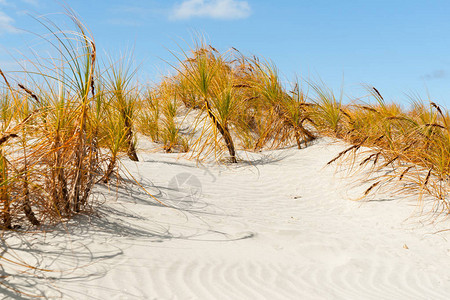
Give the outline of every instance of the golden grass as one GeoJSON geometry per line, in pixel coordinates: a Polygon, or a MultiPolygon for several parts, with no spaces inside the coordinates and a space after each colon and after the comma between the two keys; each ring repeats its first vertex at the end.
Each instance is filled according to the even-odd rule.
{"type": "Polygon", "coordinates": [[[298,147],[314,139],[314,135],[307,125],[312,123],[310,103],[306,102],[307,97],[296,84],[291,92],[287,92],[281,83],[276,67],[268,62],[261,62],[257,57],[249,58],[244,56],[235,49],[221,54],[213,47],[203,42],[197,42],[195,47],[187,52],[183,51],[183,57],[176,57],[180,65],[172,67],[176,70],[175,75],[164,79],[160,86],[154,87],[154,94],[161,95],[159,104],[178,100],[190,112],[197,112],[197,120],[200,124],[200,136],[191,141],[191,147],[197,159],[211,155],[220,160],[227,150],[229,161],[236,163],[238,158],[237,149],[241,148],[247,150],[256,151],[266,147],[274,148],[287,145],[294,141],[298,147]]]}
{"type": "Polygon", "coordinates": [[[282,84],[275,64],[253,57],[246,57],[235,49],[222,53],[203,42],[197,42],[195,47],[178,58],[179,66],[174,66],[176,74],[167,78],[152,90],[160,94],[159,104],[178,101],[191,112],[196,111],[203,125],[200,136],[190,141],[196,159],[213,154],[218,159],[227,151],[231,162],[237,162],[238,149],[256,151],[265,148],[275,148],[295,144],[301,149],[302,144],[306,145],[318,135],[329,135],[353,144],[330,162],[350,162],[350,169],[360,170],[369,167],[374,181],[362,196],[366,196],[388,186],[397,192],[418,193],[420,199],[424,195],[429,195],[437,199],[439,211],[449,213],[447,180],[450,174],[450,116],[432,101],[427,105],[420,100],[414,101],[412,110],[404,110],[397,104],[387,103],[376,88],[368,89],[375,104],[354,101],[349,104],[342,104],[342,94],[338,97],[322,83],[308,83],[315,95],[309,96],[303,93],[298,82],[288,92],[282,84]],[[380,171],[387,168],[391,169],[386,176],[379,176],[380,171]]]}
{"type": "Polygon", "coordinates": [[[3,228],[10,228],[24,216],[33,225],[70,218],[88,204],[89,196],[95,183],[108,181],[117,170],[118,154],[124,151],[131,160],[137,160],[135,131],[147,135],[167,152],[190,152],[197,160],[212,155],[219,161],[228,152],[228,160],[234,163],[238,161],[240,150],[255,151],[292,145],[305,146],[318,135],[328,135],[347,140],[351,145],[328,164],[349,159],[354,169],[371,167],[373,175],[384,168],[393,168],[388,177],[378,177],[363,195],[368,195],[387,183],[397,181],[397,190],[414,191],[436,197],[445,212],[449,210],[447,181],[450,174],[450,116],[434,103],[414,102],[413,108],[405,111],[395,104],[387,104],[377,89],[369,89],[375,104],[356,102],[347,105],[323,84],[310,84],[315,95],[309,96],[303,92],[298,81],[288,90],[282,83],[276,67],[273,63],[254,57],[247,57],[235,49],[222,53],[202,41],[178,57],[174,75],[165,78],[158,86],[138,85],[137,69],[132,68],[132,57],[124,57],[116,61],[109,60],[105,67],[99,65],[94,41],[86,29],[73,14],[69,14],[77,30],[65,33],[47,19],[41,21],[55,41],[51,43],[60,57],[58,64],[50,67],[38,61],[33,63],[37,71],[25,72],[22,79],[10,79],[0,71],[5,86],[1,101],[0,173],[3,228]],[[197,125],[182,133],[182,115],[194,114],[197,125]],[[364,147],[369,147],[372,151],[363,155],[364,147]]]}
{"type": "MultiPolygon", "coordinates": [[[[328,163],[338,161],[350,163],[350,167],[370,168],[370,173],[374,182],[362,195],[366,196],[383,186],[393,193],[400,193],[417,194],[421,200],[426,195],[435,198],[434,212],[450,214],[450,203],[448,199],[450,186],[448,181],[450,174],[450,132],[448,112],[444,112],[442,108],[432,101],[427,104],[419,100],[414,101],[411,109],[404,110],[394,103],[387,104],[377,89],[371,88],[371,96],[376,100],[374,104],[353,104],[340,107],[340,113],[346,117],[341,117],[334,128],[340,128],[336,130],[323,130],[324,134],[336,136],[353,144],[328,163]],[[363,146],[368,147],[370,151],[361,151],[363,146]],[[359,155],[346,155],[350,153],[354,153],[359,150],[359,155]],[[378,175],[382,170],[384,175],[378,175]]],[[[328,114],[328,111],[322,110],[320,114],[328,114]]],[[[328,115],[321,118],[333,118],[328,115]]]]}

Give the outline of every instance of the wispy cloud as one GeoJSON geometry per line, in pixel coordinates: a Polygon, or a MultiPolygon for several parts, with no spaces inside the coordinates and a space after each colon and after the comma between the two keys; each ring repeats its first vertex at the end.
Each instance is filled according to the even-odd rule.
{"type": "Polygon", "coordinates": [[[439,69],[441,70],[436,70],[431,73],[421,76],[421,79],[430,80],[437,79],[441,79],[447,77],[447,72],[445,70],[439,69]]]}
{"type": "Polygon", "coordinates": [[[18,9],[21,7],[20,2],[28,4],[35,6],[39,4],[38,0],[22,0],[19,2],[17,1],[0,0],[0,34],[9,33],[19,33],[20,31],[13,25],[15,21],[12,15],[20,15],[24,12],[18,9]]]}
{"type": "Polygon", "coordinates": [[[231,0],[185,0],[179,4],[175,5],[172,11],[171,16],[172,19],[187,19],[197,17],[203,17],[217,19],[238,19],[247,18],[251,13],[251,8],[247,1],[231,0]]]}
{"type": "Polygon", "coordinates": [[[19,31],[13,26],[14,20],[13,18],[9,16],[1,10],[0,11],[0,34],[7,33],[15,33],[19,31]]]}

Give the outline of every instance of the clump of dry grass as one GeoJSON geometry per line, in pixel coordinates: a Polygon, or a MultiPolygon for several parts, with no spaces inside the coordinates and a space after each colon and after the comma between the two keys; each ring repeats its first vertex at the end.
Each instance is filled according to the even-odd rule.
{"type": "Polygon", "coordinates": [[[165,79],[157,90],[168,89],[173,93],[166,93],[166,99],[179,100],[190,112],[197,111],[197,124],[201,124],[200,137],[196,137],[190,145],[198,160],[201,155],[206,156],[213,154],[219,160],[227,150],[230,162],[237,162],[237,148],[254,151],[267,147],[276,147],[294,142],[300,149],[302,143],[306,143],[316,138],[306,124],[311,125],[310,110],[311,104],[306,102],[307,98],[296,83],[292,92],[287,92],[281,83],[276,67],[272,64],[263,62],[256,58],[250,58],[246,57],[236,50],[220,53],[213,47],[201,42],[188,52],[183,52],[184,57],[178,58],[180,65],[174,68],[178,72],[173,76],[165,79]]]}
{"type": "Polygon", "coordinates": [[[161,100],[159,95],[156,90],[152,88],[148,88],[142,98],[140,102],[140,112],[141,112],[138,116],[138,130],[145,135],[150,137],[154,142],[159,142],[161,137],[160,121],[161,117],[161,100]]]}
{"type": "MultiPolygon", "coordinates": [[[[0,98],[0,227],[4,230],[26,229],[31,226],[37,227],[63,222],[83,212],[90,212],[93,201],[94,186],[101,181],[107,182],[116,169],[118,152],[123,151],[133,160],[137,160],[133,131],[135,125],[137,100],[140,96],[137,83],[131,81],[136,71],[129,69],[128,62],[112,64],[101,71],[95,43],[89,32],[72,11],[68,10],[67,15],[74,24],[74,31],[65,31],[44,17],[38,19],[48,32],[42,39],[50,44],[50,57],[34,57],[27,69],[13,77],[0,71],[3,88],[0,98]]],[[[23,268],[37,269],[23,262],[7,261],[23,268]]],[[[0,284],[8,287],[7,282],[2,280],[0,284]]]]}
{"type": "Polygon", "coordinates": [[[126,153],[131,160],[135,161],[139,161],[136,151],[136,141],[134,137],[133,130],[137,104],[139,95],[139,92],[136,84],[133,84],[133,79],[138,69],[132,69],[132,58],[130,55],[127,60],[125,56],[116,62],[110,61],[106,73],[107,88],[109,100],[109,110],[111,111],[111,115],[115,117],[115,122],[120,125],[118,136],[123,137],[123,144],[126,149],[126,153]]]}
{"type": "Polygon", "coordinates": [[[237,161],[235,145],[229,129],[230,124],[229,118],[236,104],[239,100],[233,92],[232,85],[232,74],[229,70],[224,57],[213,48],[201,46],[193,50],[191,58],[187,56],[181,62],[180,75],[189,82],[191,89],[195,91],[202,103],[202,107],[207,115],[214,132],[214,143],[217,143],[216,132],[220,133],[227,148],[229,153],[231,162],[236,163],[237,161]]]}
{"type": "Polygon", "coordinates": [[[413,102],[412,108],[404,111],[399,105],[392,103],[388,104],[377,89],[371,87],[370,92],[371,97],[375,99],[375,104],[352,104],[345,107],[335,102],[334,98],[328,97],[325,101],[327,105],[337,107],[332,113],[322,109],[319,114],[330,114],[321,118],[335,119],[339,107],[340,117],[330,130],[324,130],[323,133],[341,138],[353,144],[349,148],[343,151],[329,163],[337,161],[344,163],[350,163],[351,168],[369,173],[371,184],[363,194],[363,198],[384,188],[394,193],[418,194],[420,200],[427,195],[436,199],[433,211],[440,213],[450,213],[450,203],[448,199],[450,188],[448,179],[450,175],[450,140],[449,113],[432,101],[427,105],[419,99],[413,102]]]}
{"type": "Polygon", "coordinates": [[[162,82],[157,88],[148,88],[146,92],[140,100],[140,113],[138,119],[138,127],[141,133],[150,137],[153,142],[161,143],[164,151],[168,153],[175,152],[187,152],[189,149],[188,139],[180,132],[184,122],[179,120],[181,116],[180,109],[180,103],[177,92],[172,89],[172,85],[166,82],[162,82]]]}
{"type": "Polygon", "coordinates": [[[267,143],[271,142],[273,147],[277,147],[288,144],[294,139],[299,149],[302,143],[306,144],[315,139],[313,132],[304,124],[308,123],[312,124],[311,113],[310,107],[312,104],[307,102],[307,97],[300,88],[298,81],[291,92],[287,92],[281,83],[276,66],[268,62],[262,62],[258,59],[254,57],[249,63],[246,82],[248,83],[253,95],[253,111],[259,111],[260,134],[255,145],[255,150],[263,148],[267,143]]]}
{"type": "Polygon", "coordinates": [[[1,127],[0,164],[1,184],[2,228],[9,229],[25,225],[24,220],[28,220],[32,225],[51,224],[69,218],[90,206],[89,200],[94,185],[102,175],[102,163],[109,155],[101,151],[100,144],[105,141],[100,127],[104,119],[104,106],[105,90],[101,87],[97,63],[97,54],[94,40],[84,26],[70,11],[68,15],[75,25],[75,31],[63,31],[45,17],[39,20],[49,32],[47,39],[58,57],[56,65],[49,64],[47,59],[36,59],[33,63],[34,69],[23,71],[19,78],[8,78],[7,74],[1,73],[5,89],[2,95],[0,127],[1,127]]]}

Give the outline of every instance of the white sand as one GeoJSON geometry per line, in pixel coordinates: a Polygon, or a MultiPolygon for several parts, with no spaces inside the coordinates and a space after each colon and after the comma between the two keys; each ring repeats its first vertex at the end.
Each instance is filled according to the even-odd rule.
{"type": "Polygon", "coordinates": [[[437,232],[450,227],[450,221],[430,224],[430,220],[417,217],[416,200],[380,195],[371,201],[357,202],[348,200],[349,187],[354,183],[351,179],[337,180],[334,167],[325,167],[326,163],[346,146],[342,144],[331,144],[329,139],[320,139],[317,143],[305,149],[286,149],[253,154],[252,163],[242,162],[235,166],[197,166],[195,162],[177,158],[175,154],[140,154],[141,163],[124,160],[124,165],[140,184],[160,200],[184,208],[176,209],[160,206],[141,189],[131,182],[117,189],[104,187],[105,203],[98,210],[100,216],[80,217],[66,227],[43,234],[30,235],[21,241],[18,237],[7,238],[7,242],[17,254],[31,263],[39,261],[54,272],[35,271],[8,279],[14,287],[35,294],[73,299],[450,299],[450,231],[437,232]],[[195,176],[202,186],[191,176],[191,188],[183,190],[186,202],[178,202],[179,193],[167,188],[173,177],[182,172],[195,176]]]}

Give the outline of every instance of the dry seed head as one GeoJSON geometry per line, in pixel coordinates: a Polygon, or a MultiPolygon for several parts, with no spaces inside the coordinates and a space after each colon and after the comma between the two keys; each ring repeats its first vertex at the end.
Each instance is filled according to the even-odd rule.
{"type": "Polygon", "coordinates": [[[23,90],[39,103],[40,102],[38,98],[32,91],[28,89],[24,86],[22,84],[18,84],[19,88],[23,89],[23,90]]]}
{"type": "Polygon", "coordinates": [[[390,116],[385,118],[387,119],[385,120],[392,120],[405,121],[409,121],[408,118],[400,116],[390,116]]]}
{"type": "Polygon", "coordinates": [[[362,105],[358,107],[362,107],[360,108],[367,110],[372,112],[379,113],[377,110],[369,106],[364,105],[362,105]]]}
{"type": "Polygon", "coordinates": [[[443,117],[444,117],[443,113],[441,109],[436,103],[432,102],[430,102],[431,105],[436,108],[441,115],[443,117]]]}
{"type": "Polygon", "coordinates": [[[373,89],[379,97],[383,100],[384,100],[379,91],[374,87],[372,87],[373,89]]]}
{"type": "Polygon", "coordinates": [[[381,182],[381,181],[381,180],[374,183],[364,192],[364,196],[367,196],[368,193],[381,182]]]}
{"type": "Polygon", "coordinates": [[[376,152],[375,158],[373,164],[375,165],[377,162],[381,153],[382,152],[378,152],[377,154],[376,152]]]}
{"type": "Polygon", "coordinates": [[[385,135],[382,135],[380,136],[373,141],[376,142],[377,142],[381,140],[381,139],[385,137],[385,135]]]}
{"type": "Polygon", "coordinates": [[[254,100],[260,98],[257,96],[253,96],[255,97],[251,97],[244,100],[245,101],[249,101],[254,100]]]}
{"type": "Polygon", "coordinates": [[[352,121],[352,119],[348,113],[346,111],[345,113],[345,109],[344,111],[341,107],[339,110],[351,121],[352,121]]]}
{"type": "Polygon", "coordinates": [[[384,167],[385,167],[391,164],[396,161],[399,157],[399,155],[396,156],[385,164],[384,163],[384,167]]]}
{"type": "Polygon", "coordinates": [[[412,147],[415,143],[414,141],[413,143],[412,143],[404,148],[403,148],[402,152],[405,152],[412,147]]]}
{"type": "Polygon", "coordinates": [[[428,173],[425,180],[424,185],[425,187],[427,185],[431,174],[431,168],[428,172],[428,173]]]}
{"type": "Polygon", "coordinates": [[[1,69],[0,70],[0,74],[3,78],[5,82],[9,89],[11,89],[11,86],[8,81],[5,75],[1,69]]]}
{"type": "Polygon", "coordinates": [[[442,129],[446,129],[447,128],[439,124],[434,123],[432,124],[425,124],[425,127],[437,127],[442,129]]]}
{"type": "Polygon", "coordinates": [[[219,53],[219,51],[212,46],[210,45],[208,46],[212,49],[211,50],[217,53],[219,53]]]}
{"type": "Polygon", "coordinates": [[[348,135],[353,132],[356,132],[356,129],[354,128],[351,129],[346,132],[346,135],[348,135]]]}
{"type": "Polygon", "coordinates": [[[251,86],[247,84],[237,84],[233,85],[233,88],[250,88],[251,86]]]}
{"type": "Polygon", "coordinates": [[[348,149],[342,151],[334,158],[327,163],[327,165],[329,165],[338,159],[346,153],[358,147],[358,145],[352,145],[351,147],[347,148],[348,149]]]}
{"type": "Polygon", "coordinates": [[[360,165],[361,166],[368,162],[372,157],[376,155],[375,153],[373,154],[372,154],[361,162],[360,165]]]}
{"type": "Polygon", "coordinates": [[[410,166],[406,168],[399,177],[399,181],[401,181],[404,176],[410,169],[414,167],[415,166],[410,166]]]}
{"type": "Polygon", "coordinates": [[[5,135],[0,138],[0,146],[10,139],[11,138],[18,137],[18,135],[13,133],[11,133],[6,135],[5,135]]]}

